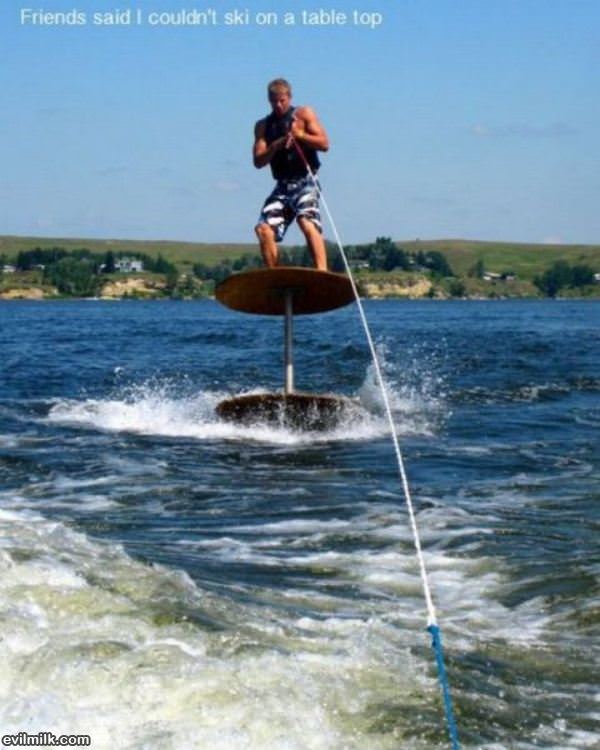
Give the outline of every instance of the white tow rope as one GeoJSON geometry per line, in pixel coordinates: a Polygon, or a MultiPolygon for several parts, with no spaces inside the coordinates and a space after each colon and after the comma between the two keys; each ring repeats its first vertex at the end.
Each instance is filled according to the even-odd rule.
{"type": "Polygon", "coordinates": [[[293,138],[293,142],[313,182],[330,224],[347,274],[349,278],[369,347],[375,370],[377,382],[380,388],[396,456],[402,488],[408,511],[427,611],[427,628],[432,636],[432,645],[436,658],[439,679],[442,690],[448,730],[453,750],[460,750],[449,685],[444,662],[440,630],[438,625],[420,538],[412,497],[389,398],[387,386],[383,377],[376,350],[364,310],[350,266],[335,223],[318,181],[297,141],[293,138]]]}
{"type": "Polygon", "coordinates": [[[420,572],[428,616],[428,626],[437,624],[436,614],[430,588],[410,489],[405,468],[405,464],[399,442],[388,393],[369,326],[353,275],[334,220],[320,186],[316,177],[295,141],[294,142],[302,156],[305,165],[316,189],[330,224],[347,274],[351,284],[370,351],[375,370],[377,383],[381,391],[387,419],[389,424],[400,476],[401,483],[408,510],[420,572]]]}

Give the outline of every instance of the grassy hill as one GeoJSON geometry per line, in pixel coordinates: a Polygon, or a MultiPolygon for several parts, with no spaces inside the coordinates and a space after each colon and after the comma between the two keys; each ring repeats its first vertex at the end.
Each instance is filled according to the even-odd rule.
{"type": "Polygon", "coordinates": [[[500,273],[513,271],[520,279],[529,280],[541,274],[558,260],[566,260],[570,265],[583,263],[593,267],[596,272],[600,272],[600,245],[562,245],[472,241],[466,240],[435,240],[425,241],[397,242],[406,251],[436,250],[444,254],[455,274],[459,276],[466,276],[470,270],[479,260],[483,261],[486,271],[500,273]]]}
{"type": "MultiPolygon", "coordinates": [[[[530,280],[542,273],[558,260],[565,260],[571,264],[586,263],[600,273],[600,245],[565,245],[533,244],[449,239],[445,240],[430,240],[396,241],[397,245],[408,251],[435,250],[443,253],[457,276],[467,276],[470,269],[481,259],[487,271],[500,273],[510,271],[523,280],[530,280]]],[[[238,258],[247,253],[258,254],[257,244],[196,243],[192,242],[128,240],[74,238],[52,238],[0,236],[0,254],[14,259],[19,252],[37,247],[48,248],[56,246],[71,250],[85,247],[93,252],[104,253],[110,250],[114,252],[142,252],[154,257],[162,256],[183,271],[189,270],[194,263],[215,264],[220,260],[238,258]]]]}
{"type": "Polygon", "coordinates": [[[258,253],[257,244],[228,244],[133,240],[74,238],[55,238],[0,236],[0,256],[4,255],[13,260],[19,252],[30,250],[37,247],[44,248],[61,247],[68,251],[84,248],[96,253],[105,253],[109,251],[129,253],[144,253],[156,259],[160,254],[168,261],[173,263],[181,270],[189,269],[194,263],[216,264],[221,260],[238,258],[249,252],[258,253]]]}
{"type": "MultiPolygon", "coordinates": [[[[550,245],[449,239],[397,241],[396,245],[409,253],[436,251],[443,254],[453,271],[454,277],[434,277],[427,295],[438,297],[539,297],[542,293],[533,283],[534,277],[543,275],[557,260],[564,260],[571,266],[583,264],[600,274],[600,245],[550,245]],[[481,279],[481,269],[498,274],[514,274],[517,278],[507,281],[481,279]],[[472,274],[477,265],[479,276],[472,274]]],[[[84,248],[101,255],[111,250],[115,255],[141,253],[154,258],[161,256],[177,268],[178,280],[168,293],[186,296],[202,296],[212,293],[213,281],[201,282],[192,273],[192,266],[197,263],[212,267],[225,260],[232,261],[247,254],[259,255],[257,244],[195,243],[190,242],[0,236],[0,257],[14,262],[19,252],[40,248],[46,249],[57,247],[70,251],[84,248]]],[[[429,276],[421,270],[407,275],[398,269],[390,272],[357,269],[357,281],[369,296],[403,296],[405,287],[429,276]]],[[[43,287],[44,297],[57,293],[48,288],[48,281],[41,272],[34,270],[22,273],[0,275],[0,292],[3,296],[24,289],[33,294],[40,293],[35,287],[43,287]]],[[[563,284],[561,294],[568,296],[600,297],[600,284],[572,287],[563,284]]],[[[160,296],[166,294],[157,287],[130,292],[160,296]]],[[[166,280],[162,279],[160,287],[165,287],[166,280]]],[[[144,276],[147,282],[150,275],[145,272],[144,276]]]]}

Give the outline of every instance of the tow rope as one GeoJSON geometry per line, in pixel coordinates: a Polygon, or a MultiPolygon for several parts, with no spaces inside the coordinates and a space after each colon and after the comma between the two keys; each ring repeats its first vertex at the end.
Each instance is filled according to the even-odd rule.
{"type": "Polygon", "coordinates": [[[432,638],[431,644],[435,654],[438,676],[442,692],[447,726],[452,750],[460,750],[458,735],[448,677],[446,671],[440,629],[438,624],[426,567],[409,484],[386,386],[369,326],[353,275],[335,223],[317,179],[296,139],[291,137],[292,142],[305,166],[321,201],[332,229],[345,269],[351,284],[370,351],[379,387],[381,391],[386,414],[390,429],[398,466],[401,484],[407,507],[427,610],[427,629],[432,638]]]}

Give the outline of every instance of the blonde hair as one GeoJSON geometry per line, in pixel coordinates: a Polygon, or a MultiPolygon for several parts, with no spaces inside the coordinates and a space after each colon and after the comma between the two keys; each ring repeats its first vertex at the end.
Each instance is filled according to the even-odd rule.
{"type": "Polygon", "coordinates": [[[286,79],[282,78],[278,78],[271,81],[268,85],[268,95],[280,93],[281,91],[285,91],[291,96],[292,92],[291,87],[289,83],[286,79]]]}

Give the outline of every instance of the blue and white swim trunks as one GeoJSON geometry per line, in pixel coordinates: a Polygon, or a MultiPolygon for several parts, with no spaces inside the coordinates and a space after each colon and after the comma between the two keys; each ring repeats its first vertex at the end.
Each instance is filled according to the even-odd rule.
{"type": "Polygon", "coordinates": [[[309,175],[293,180],[279,180],[274,189],[263,205],[259,219],[259,223],[265,223],[272,227],[277,242],[282,240],[290,224],[295,218],[303,217],[312,222],[321,233],[322,228],[318,197],[318,191],[311,176],[309,175]]]}

